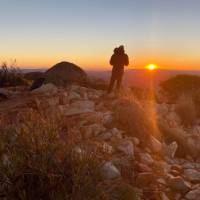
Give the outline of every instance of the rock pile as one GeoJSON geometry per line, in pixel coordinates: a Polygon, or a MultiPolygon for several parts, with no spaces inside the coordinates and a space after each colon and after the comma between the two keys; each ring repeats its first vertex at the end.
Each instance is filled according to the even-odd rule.
{"type": "MultiPolygon", "coordinates": [[[[18,109],[20,113],[21,107],[25,108],[34,109],[43,106],[45,109],[54,114],[58,112],[65,118],[74,121],[76,130],[81,134],[82,140],[86,140],[90,141],[90,145],[100,149],[104,152],[109,155],[109,159],[105,159],[100,168],[103,179],[108,180],[126,182],[129,188],[133,188],[137,191],[141,199],[165,199],[163,200],[174,199],[197,200],[200,196],[200,142],[199,125],[188,129],[184,128],[174,110],[174,106],[163,104],[156,105],[156,116],[163,125],[160,131],[164,136],[159,138],[149,135],[149,145],[144,146],[143,135],[135,133],[130,134],[132,126],[137,132],[144,131],[143,127],[137,127],[137,115],[128,118],[130,127],[123,127],[123,125],[128,126],[125,122],[119,125],[115,115],[116,110],[124,106],[127,113],[130,110],[141,115],[141,108],[145,108],[146,102],[142,102],[139,109],[136,102],[134,109],[124,101],[123,96],[117,97],[114,95],[107,95],[102,91],[84,87],[77,85],[70,85],[64,88],[58,87],[51,83],[48,83],[35,90],[28,92],[21,101],[20,107],[8,107],[8,104],[0,104],[0,111],[4,111],[10,109],[18,109]],[[180,146],[189,150],[188,152],[181,157],[177,157],[177,152],[180,146]]],[[[83,146],[76,146],[76,151],[82,155],[83,146]]],[[[14,104],[17,102],[16,97],[10,99],[10,103],[14,104]]],[[[143,116],[140,120],[142,126],[142,121],[147,119],[143,116]]],[[[148,130],[145,126],[145,135],[148,130]]]]}

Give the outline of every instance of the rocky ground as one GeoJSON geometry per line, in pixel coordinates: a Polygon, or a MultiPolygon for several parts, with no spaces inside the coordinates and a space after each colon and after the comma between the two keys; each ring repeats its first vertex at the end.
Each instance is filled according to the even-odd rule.
{"type": "MultiPolygon", "coordinates": [[[[138,199],[166,200],[170,199],[197,200],[200,198],[200,126],[197,122],[194,126],[188,127],[183,126],[179,117],[175,111],[175,105],[163,104],[158,104],[149,100],[142,100],[138,101],[134,96],[129,94],[129,90],[125,91],[121,94],[111,94],[107,95],[104,91],[73,85],[66,88],[59,88],[52,84],[48,83],[30,92],[26,87],[17,87],[0,89],[1,94],[3,94],[9,98],[0,97],[0,117],[1,123],[16,123],[19,115],[39,108],[46,111],[47,115],[52,115],[61,114],[63,119],[68,120],[75,131],[80,137],[81,142],[74,146],[74,151],[80,156],[89,151],[91,152],[102,151],[105,155],[105,159],[101,164],[100,171],[103,179],[113,184],[116,182],[122,182],[132,189],[137,193],[138,199]],[[153,123],[153,129],[146,127],[147,120],[153,123]],[[143,117],[141,113],[146,112],[148,109],[148,115],[143,117]]],[[[4,157],[3,162],[6,162],[4,157]]],[[[131,197],[125,199],[132,199],[131,197]]]]}

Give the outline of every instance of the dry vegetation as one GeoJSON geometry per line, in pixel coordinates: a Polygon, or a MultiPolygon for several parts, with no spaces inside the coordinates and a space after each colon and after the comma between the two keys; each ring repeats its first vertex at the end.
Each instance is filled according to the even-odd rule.
{"type": "MultiPolygon", "coordinates": [[[[37,199],[95,200],[134,200],[138,199],[134,187],[137,187],[133,173],[137,173],[134,168],[136,160],[141,158],[137,155],[131,159],[125,158],[131,164],[121,169],[123,178],[119,180],[106,180],[102,178],[101,168],[105,161],[111,160],[108,154],[99,147],[98,138],[84,138],[79,125],[76,120],[80,122],[80,118],[72,117],[65,117],[58,112],[59,109],[51,109],[53,112],[48,112],[49,108],[45,102],[47,109],[42,107],[38,102],[34,108],[33,103],[27,109],[15,116],[15,121],[6,114],[0,118],[0,198],[10,199],[31,200],[37,199]]],[[[131,92],[127,92],[118,95],[117,99],[103,96],[99,100],[105,104],[103,109],[113,112],[113,121],[111,125],[120,129],[124,133],[123,137],[135,137],[139,139],[139,144],[136,149],[141,152],[151,148],[151,135],[155,136],[155,125],[153,120],[157,121],[155,110],[156,100],[151,98],[147,100],[140,96],[131,95],[131,92]]],[[[199,100],[198,95],[184,95],[176,101],[176,111],[182,121],[184,127],[193,125],[198,117],[197,107],[199,100]]],[[[163,120],[158,122],[159,129],[163,137],[160,141],[169,140],[169,143],[176,141],[181,148],[185,149],[191,154],[195,154],[192,147],[187,144],[187,140],[183,131],[172,128],[163,120]]],[[[114,139],[110,141],[113,146],[117,145],[120,141],[114,139]]],[[[101,119],[98,123],[94,118],[96,125],[101,124],[101,119]]]]}
{"type": "Polygon", "coordinates": [[[5,122],[1,121],[0,134],[0,181],[1,187],[0,196],[9,199],[92,199],[104,199],[105,192],[103,190],[99,185],[101,183],[98,169],[102,160],[101,154],[96,152],[86,153],[75,152],[75,146],[80,143],[78,136],[73,132],[73,128],[71,128],[58,117],[60,116],[48,118],[43,115],[34,112],[21,116],[19,116],[17,124],[12,124],[5,126],[5,122]]]}
{"type": "Polygon", "coordinates": [[[14,86],[23,85],[27,85],[27,81],[24,79],[22,74],[19,68],[15,67],[16,61],[15,61],[8,65],[5,61],[0,67],[0,87],[14,86]]]}
{"type": "Polygon", "coordinates": [[[186,126],[190,126],[195,124],[197,118],[197,114],[195,104],[191,96],[183,95],[178,99],[178,100],[176,108],[176,111],[181,119],[183,124],[186,126]]]}
{"type": "Polygon", "coordinates": [[[139,101],[134,98],[130,96],[129,97],[123,98],[119,101],[117,105],[115,105],[115,112],[114,114],[116,123],[122,127],[129,135],[137,137],[144,143],[144,145],[148,144],[150,140],[150,132],[152,135],[153,129],[153,125],[152,127],[151,119],[145,111],[139,101]]]}

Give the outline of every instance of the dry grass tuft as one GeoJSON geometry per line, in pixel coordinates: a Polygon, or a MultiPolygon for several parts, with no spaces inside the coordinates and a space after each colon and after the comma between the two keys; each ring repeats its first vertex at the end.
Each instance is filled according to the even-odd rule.
{"type": "Polygon", "coordinates": [[[9,125],[5,127],[1,126],[0,131],[0,197],[5,197],[8,199],[70,199],[82,200],[91,199],[97,200],[104,199],[105,194],[103,190],[99,185],[101,182],[99,172],[99,167],[103,158],[96,152],[89,152],[81,153],[74,150],[77,145],[81,142],[79,135],[76,135],[77,132],[64,120],[59,115],[53,116],[46,116],[33,111],[20,116],[17,124],[9,125]]]}
{"type": "Polygon", "coordinates": [[[144,144],[145,145],[147,145],[150,140],[150,136],[153,132],[153,126],[150,118],[141,105],[138,101],[133,98],[122,98],[117,104],[115,107],[114,114],[116,123],[120,125],[126,132],[133,136],[135,136],[139,138],[144,144]]]}
{"type": "Polygon", "coordinates": [[[23,85],[27,85],[28,83],[23,77],[22,73],[21,73],[20,69],[19,69],[16,67],[15,66],[16,61],[15,61],[9,66],[5,61],[0,67],[0,87],[13,86],[23,85]]]}

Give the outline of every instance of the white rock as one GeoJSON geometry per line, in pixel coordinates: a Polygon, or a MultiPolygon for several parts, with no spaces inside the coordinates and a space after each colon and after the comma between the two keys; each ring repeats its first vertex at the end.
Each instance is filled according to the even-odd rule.
{"type": "Polygon", "coordinates": [[[189,181],[196,182],[200,182],[200,172],[194,169],[187,169],[183,171],[185,172],[184,173],[186,177],[189,181]]]}
{"type": "Polygon", "coordinates": [[[110,140],[111,139],[113,135],[112,132],[107,131],[103,133],[99,136],[99,139],[106,140],[110,140]]]}
{"type": "Polygon", "coordinates": [[[103,124],[106,126],[110,125],[112,123],[113,119],[112,115],[110,114],[105,114],[103,117],[103,124]]]}
{"type": "Polygon", "coordinates": [[[149,165],[153,163],[154,161],[150,154],[146,153],[140,153],[139,156],[140,154],[140,159],[143,164],[149,165]]]}
{"type": "Polygon", "coordinates": [[[124,140],[120,141],[119,145],[118,143],[116,147],[117,149],[118,150],[122,152],[127,155],[132,157],[134,154],[134,148],[133,143],[129,140],[124,140]]]}
{"type": "Polygon", "coordinates": [[[164,143],[163,142],[162,148],[164,155],[170,158],[174,158],[174,156],[178,147],[177,141],[176,143],[175,141],[171,143],[172,144],[167,145],[164,143]]]}
{"type": "Polygon", "coordinates": [[[103,133],[99,136],[99,139],[105,140],[109,140],[113,138],[123,139],[122,138],[122,131],[121,131],[116,128],[114,128],[110,130],[103,133]]]}
{"type": "Polygon", "coordinates": [[[104,163],[101,169],[101,173],[103,178],[105,179],[109,179],[107,180],[112,179],[119,178],[121,175],[120,171],[111,163],[113,162],[107,161],[109,162],[104,163]]]}
{"type": "Polygon", "coordinates": [[[76,101],[70,105],[70,107],[66,109],[65,114],[67,116],[69,116],[81,114],[92,112],[94,111],[94,103],[93,101],[83,100],[78,100],[80,101],[76,101]]]}
{"type": "Polygon", "coordinates": [[[74,148],[74,152],[81,155],[85,153],[84,152],[79,146],[77,146],[74,148]]]}
{"type": "Polygon", "coordinates": [[[58,89],[54,84],[50,83],[46,83],[48,84],[44,84],[40,87],[32,91],[31,92],[31,93],[36,94],[52,95],[56,94],[58,91],[58,89]]]}
{"type": "Polygon", "coordinates": [[[196,189],[191,191],[186,194],[185,198],[188,200],[198,200],[200,197],[200,188],[198,188],[196,189]]]}
{"type": "Polygon", "coordinates": [[[105,131],[105,127],[104,127],[100,124],[94,124],[87,126],[83,126],[81,129],[82,134],[83,132],[83,136],[85,139],[89,139],[88,138],[97,136],[101,133],[105,131]]]}
{"type": "Polygon", "coordinates": [[[80,94],[79,94],[76,92],[72,91],[70,92],[68,97],[69,101],[76,100],[81,98],[80,94]]]}
{"type": "Polygon", "coordinates": [[[132,139],[134,143],[134,145],[139,145],[140,144],[140,140],[138,138],[134,137],[132,139]]]}
{"type": "Polygon", "coordinates": [[[170,187],[175,190],[184,193],[188,192],[191,188],[191,186],[188,182],[184,181],[185,180],[181,177],[180,176],[176,177],[171,176],[169,179],[168,183],[169,187],[170,187]]]}
{"type": "Polygon", "coordinates": [[[122,137],[122,135],[123,131],[118,130],[120,129],[114,128],[112,129],[111,130],[111,131],[114,137],[121,139],[122,137]]]}

